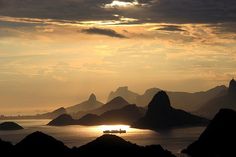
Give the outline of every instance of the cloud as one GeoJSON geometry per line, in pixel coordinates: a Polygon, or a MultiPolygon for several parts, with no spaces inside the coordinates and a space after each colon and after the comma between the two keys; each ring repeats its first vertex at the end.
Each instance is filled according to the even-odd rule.
{"type": "Polygon", "coordinates": [[[137,1],[131,0],[124,0],[120,1],[114,0],[49,0],[41,0],[40,2],[37,0],[0,0],[1,7],[0,11],[0,15],[5,16],[19,17],[40,18],[56,19],[71,20],[115,20],[118,18],[113,15],[115,14],[126,17],[135,18],[139,18],[141,22],[158,22],[193,23],[206,23],[229,22],[236,21],[236,1],[234,0],[188,0],[141,0],[137,1]],[[115,6],[130,6],[129,9],[125,9],[117,7],[111,7],[108,9],[103,6],[108,6],[112,4],[115,6]]]}
{"type": "Polygon", "coordinates": [[[120,38],[127,38],[127,37],[123,35],[118,33],[115,31],[111,29],[95,28],[94,26],[93,28],[83,29],[81,31],[82,33],[91,34],[103,35],[111,37],[120,38]]]}
{"type": "MultiPolygon", "coordinates": [[[[91,24],[91,21],[97,25],[111,24],[109,25],[134,24],[159,23],[180,24],[194,24],[192,23],[217,25],[220,23],[232,23],[236,22],[236,0],[161,0],[39,0],[0,0],[0,16],[4,16],[16,18],[20,18],[37,19],[40,23],[49,22],[55,22],[77,24],[91,24]],[[49,19],[53,21],[48,21],[49,19]],[[123,20],[122,22],[121,16],[123,20]]],[[[159,30],[172,31],[182,31],[174,26],[165,26],[159,30]]],[[[223,28],[226,25],[222,25],[222,32],[223,31],[234,31],[233,27],[230,29],[228,25],[227,30],[223,28]]]]}
{"type": "Polygon", "coordinates": [[[156,29],[156,30],[167,31],[180,31],[181,32],[186,30],[182,29],[182,27],[177,25],[162,25],[161,27],[156,29]]]}

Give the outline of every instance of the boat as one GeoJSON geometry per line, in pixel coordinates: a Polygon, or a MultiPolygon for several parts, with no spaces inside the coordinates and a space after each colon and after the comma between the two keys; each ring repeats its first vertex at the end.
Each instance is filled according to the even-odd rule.
{"type": "Polygon", "coordinates": [[[106,134],[117,133],[121,133],[119,134],[124,133],[126,133],[126,130],[118,129],[120,130],[105,130],[102,132],[106,134]]]}

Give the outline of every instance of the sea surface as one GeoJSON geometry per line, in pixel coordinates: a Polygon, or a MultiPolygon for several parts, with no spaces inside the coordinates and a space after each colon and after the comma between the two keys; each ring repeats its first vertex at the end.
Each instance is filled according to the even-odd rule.
{"type": "MultiPolygon", "coordinates": [[[[77,125],[57,127],[45,125],[51,120],[47,119],[41,120],[31,119],[29,120],[10,120],[16,122],[25,128],[24,130],[12,131],[0,131],[0,138],[6,141],[9,141],[15,144],[21,140],[26,136],[36,131],[41,131],[54,137],[63,142],[70,147],[76,146],[77,147],[85,144],[89,142],[102,135],[103,135],[103,130],[109,127],[111,128],[114,126],[81,126],[77,125]]],[[[123,127],[127,129],[127,133],[121,134],[115,134],[135,144],[141,145],[160,144],[163,148],[167,149],[175,154],[179,153],[183,149],[196,140],[206,127],[197,127],[181,128],[173,129],[169,131],[161,132],[157,132],[149,130],[136,129],[132,128],[128,128],[128,125],[123,127]]],[[[0,123],[5,121],[0,121],[0,123]]]]}

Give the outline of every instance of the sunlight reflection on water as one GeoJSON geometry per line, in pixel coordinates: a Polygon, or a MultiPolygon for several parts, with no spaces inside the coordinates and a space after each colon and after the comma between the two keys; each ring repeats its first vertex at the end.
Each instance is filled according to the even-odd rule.
{"type": "MultiPolygon", "coordinates": [[[[108,125],[92,126],[83,126],[75,125],[58,127],[50,126],[45,125],[51,120],[11,120],[16,122],[25,128],[24,130],[12,131],[0,131],[0,138],[4,140],[10,141],[15,144],[29,134],[35,131],[41,131],[54,137],[64,142],[68,146],[70,147],[83,145],[100,136],[103,135],[103,130],[110,127],[108,125]]],[[[126,128],[127,133],[117,134],[116,135],[121,137],[129,141],[140,145],[161,144],[164,148],[169,150],[173,152],[178,152],[184,148],[198,138],[201,133],[204,129],[204,127],[200,127],[184,128],[174,129],[168,132],[162,133],[155,132],[150,130],[144,130],[131,128],[123,125],[123,128],[126,128]]],[[[113,125],[109,128],[120,128],[113,125]]]]}

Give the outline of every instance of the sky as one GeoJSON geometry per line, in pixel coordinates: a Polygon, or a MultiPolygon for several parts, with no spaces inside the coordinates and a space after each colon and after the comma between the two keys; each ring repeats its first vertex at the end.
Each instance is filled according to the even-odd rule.
{"type": "Polygon", "coordinates": [[[114,90],[118,87],[127,85],[132,90],[142,94],[148,88],[156,87],[166,90],[192,92],[206,90],[218,85],[227,85],[229,80],[236,76],[236,0],[125,0],[121,1],[109,0],[0,0],[0,114],[9,115],[30,114],[46,112],[62,106],[70,106],[87,99],[91,93],[95,93],[98,99],[105,102],[110,91],[114,90]]]}

